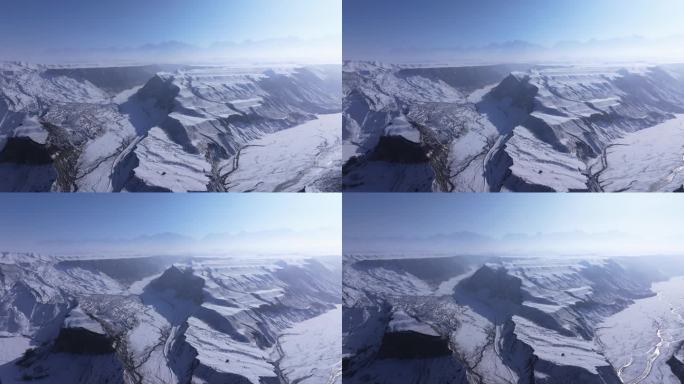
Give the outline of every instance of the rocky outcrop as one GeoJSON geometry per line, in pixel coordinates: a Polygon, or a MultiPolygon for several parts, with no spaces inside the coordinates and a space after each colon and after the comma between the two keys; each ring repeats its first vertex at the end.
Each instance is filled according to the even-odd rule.
{"type": "Polygon", "coordinates": [[[81,355],[98,355],[114,353],[114,340],[107,336],[84,328],[76,327],[78,328],[63,328],[54,342],[53,351],[59,353],[65,353],[81,355]]]}
{"type": "Polygon", "coordinates": [[[199,305],[204,299],[203,289],[205,282],[201,277],[194,275],[193,268],[186,268],[182,269],[176,266],[171,266],[163,272],[161,276],[152,281],[145,289],[162,292],[169,291],[173,293],[177,299],[188,300],[199,305]]]}
{"type": "MultiPolygon", "coordinates": [[[[463,377],[447,382],[466,383],[620,383],[611,355],[602,343],[607,341],[598,332],[605,327],[605,320],[624,311],[638,300],[652,297],[651,283],[664,278],[659,268],[653,267],[654,260],[619,259],[587,260],[540,258],[506,259],[445,257],[385,260],[368,257],[349,258],[345,267],[343,343],[345,381],[361,383],[367,381],[382,383],[416,381],[430,367],[452,372],[463,371],[463,377]],[[453,292],[442,285],[453,280],[453,292]]],[[[679,271],[680,263],[670,263],[672,272],[679,271]]],[[[674,369],[680,365],[671,360],[668,364],[674,369]]]]}
{"type": "MultiPolygon", "coordinates": [[[[229,186],[224,182],[241,149],[258,139],[317,119],[317,115],[339,113],[341,80],[338,66],[320,66],[243,69],[215,67],[171,66],[148,66],[105,68],[47,68],[39,66],[15,65],[0,71],[0,191],[186,191],[226,190],[229,186]]],[[[328,172],[321,172],[321,176],[305,183],[319,189],[338,186],[340,180],[329,180],[328,172]]],[[[296,142],[275,150],[296,151],[296,142]]],[[[332,169],[340,164],[322,163],[315,167],[332,169]]],[[[293,169],[293,178],[307,169],[293,169]]],[[[268,177],[268,173],[262,173],[257,177],[268,177]]],[[[334,148],[322,148],[326,153],[334,148]]]]}
{"type": "Polygon", "coordinates": [[[668,366],[669,366],[672,371],[673,374],[678,378],[681,383],[684,383],[684,363],[681,362],[677,357],[673,355],[667,361],[668,366]]]}
{"type": "Polygon", "coordinates": [[[656,138],[663,135],[679,137],[678,133],[665,129],[659,134],[633,136],[638,132],[653,129],[676,118],[683,111],[684,87],[677,68],[664,66],[589,67],[577,66],[501,66],[426,68],[406,68],[369,63],[347,63],[344,68],[344,103],[343,136],[347,165],[344,188],[348,190],[371,191],[413,191],[416,184],[424,184],[425,172],[416,172],[413,165],[367,160],[374,151],[381,153],[380,159],[397,159],[412,153],[403,146],[386,146],[384,140],[392,134],[387,129],[395,118],[406,115],[412,124],[421,126],[420,145],[426,149],[434,176],[431,189],[437,191],[537,191],[675,190],[684,180],[669,180],[680,162],[676,152],[677,145],[668,146],[656,138]],[[623,161],[630,149],[649,165],[641,166],[623,161]],[[619,146],[620,154],[614,159],[608,158],[619,146]],[[654,149],[659,152],[659,156],[647,157],[654,149]],[[658,169],[645,174],[643,170],[658,169]]]}

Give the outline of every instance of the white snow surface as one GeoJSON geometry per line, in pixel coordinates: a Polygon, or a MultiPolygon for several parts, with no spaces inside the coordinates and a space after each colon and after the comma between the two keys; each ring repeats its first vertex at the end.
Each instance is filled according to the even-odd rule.
{"type": "MultiPolygon", "coordinates": [[[[70,260],[30,254],[1,253],[0,261],[0,381],[13,384],[21,377],[41,377],[46,382],[90,383],[95,382],[126,383],[141,380],[146,383],[211,382],[218,380],[243,380],[257,384],[268,378],[277,378],[280,372],[303,379],[311,372],[316,377],[334,377],[338,383],[341,364],[339,347],[340,337],[329,324],[340,324],[339,278],[326,259],[310,258],[281,260],[272,258],[190,258],[166,257],[113,259],[86,259],[70,260]],[[116,353],[93,354],[58,351],[53,348],[63,328],[84,329],[110,339],[116,353]],[[15,364],[28,348],[34,348],[33,356],[21,365],[15,364]],[[326,350],[306,350],[306,345],[314,341],[326,345],[326,350]]],[[[91,341],[84,339],[78,342],[87,347],[91,341]]]]}
{"type": "MultiPolygon", "coordinates": [[[[487,383],[527,383],[530,375],[549,383],[573,381],[589,383],[624,382],[629,383],[677,383],[676,379],[666,361],[674,354],[681,354],[679,349],[684,339],[681,311],[684,302],[681,293],[682,277],[676,277],[654,284],[642,274],[644,267],[629,258],[558,258],[544,257],[487,259],[475,258],[367,259],[359,255],[345,258],[343,296],[345,318],[350,320],[343,330],[343,353],[350,367],[344,382],[363,382],[365,377],[379,383],[413,382],[427,379],[426,365],[438,364],[443,372],[461,369],[487,383]],[[450,363],[440,357],[397,360],[377,359],[374,354],[380,348],[387,332],[410,330],[449,339],[450,363]],[[423,369],[406,372],[403,367],[421,364],[423,369]]],[[[654,257],[639,259],[650,265],[669,265],[664,271],[671,276],[684,276],[684,263],[654,257]]],[[[466,378],[449,381],[466,384],[466,378]]]]}
{"type": "Polygon", "coordinates": [[[341,332],[342,326],[342,306],[338,305],[334,309],[316,317],[303,321],[284,331],[279,340],[280,348],[285,356],[280,362],[281,369],[289,382],[296,382],[306,384],[315,384],[319,383],[332,384],[342,384],[340,351],[342,340],[341,332]]]}
{"type": "Polygon", "coordinates": [[[282,179],[293,179],[313,168],[323,170],[308,176],[299,186],[312,190],[336,188],[340,181],[327,175],[340,169],[340,141],[311,141],[299,134],[268,136],[315,120],[317,116],[339,113],[339,66],[236,67],[213,66],[205,67],[175,66],[171,68],[128,67],[110,68],[52,68],[20,64],[4,65],[0,73],[0,153],[8,144],[19,145],[19,139],[28,139],[32,147],[19,149],[32,159],[7,158],[0,166],[3,176],[0,191],[194,191],[226,191],[225,175],[219,171],[220,166],[254,141],[269,136],[270,150],[278,151],[273,157],[260,156],[260,160],[298,159],[287,169],[277,169],[277,164],[258,164],[251,174],[247,162],[241,167],[242,177],[276,187],[282,179]],[[313,151],[304,157],[300,151],[313,151]]]}
{"type": "Polygon", "coordinates": [[[607,152],[607,168],[601,176],[601,180],[607,191],[660,191],[664,190],[673,191],[684,185],[684,115],[680,114],[674,118],[651,128],[627,134],[623,138],[616,140],[611,148],[607,152]]]}
{"type": "Polygon", "coordinates": [[[410,316],[402,310],[399,310],[392,313],[392,318],[388,325],[388,331],[393,332],[405,332],[407,331],[419,333],[432,336],[439,336],[430,325],[421,322],[410,316]]]}
{"type": "Polygon", "coordinates": [[[315,119],[289,129],[266,135],[243,148],[238,156],[228,160],[224,168],[233,170],[227,178],[226,182],[230,191],[257,191],[294,192],[304,190],[315,191],[328,188],[324,183],[318,183],[319,179],[340,179],[342,150],[340,133],[341,125],[341,114],[318,115],[315,119]]]}
{"type": "Polygon", "coordinates": [[[605,66],[569,65],[562,66],[500,65],[476,67],[415,67],[349,62],[344,65],[343,159],[356,157],[345,174],[345,189],[363,191],[413,191],[416,184],[425,184],[423,175],[410,172],[418,165],[410,161],[391,163],[373,160],[372,156],[382,136],[401,136],[420,143],[429,160],[423,164],[433,169],[431,191],[672,191],[682,186],[681,172],[682,150],[679,117],[684,111],[684,84],[680,73],[670,67],[642,65],[605,66]]]}
{"type": "Polygon", "coordinates": [[[684,278],[676,277],[666,281],[655,283],[652,288],[656,295],[651,297],[638,300],[630,307],[606,319],[599,328],[598,336],[608,358],[618,370],[620,378],[626,383],[665,383],[678,384],[678,380],[666,363],[669,357],[676,353],[679,344],[684,338],[684,320],[681,315],[684,310],[684,278]]]}

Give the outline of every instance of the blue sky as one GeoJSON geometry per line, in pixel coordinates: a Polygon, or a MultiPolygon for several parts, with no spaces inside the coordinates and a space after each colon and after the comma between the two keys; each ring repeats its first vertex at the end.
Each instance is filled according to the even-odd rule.
{"type": "Polygon", "coordinates": [[[306,235],[323,233],[339,237],[341,225],[341,196],[331,194],[75,194],[5,194],[0,201],[0,209],[3,219],[0,224],[0,250],[31,250],[31,246],[45,242],[62,241],[75,244],[102,240],[129,239],[169,232],[198,239],[214,234],[290,230],[306,235]]]}
{"type": "MultiPolygon", "coordinates": [[[[628,251],[627,246],[641,250],[653,246],[661,250],[671,250],[676,238],[684,240],[684,200],[676,194],[345,194],[343,201],[344,248],[355,249],[354,239],[359,238],[369,239],[387,237],[406,239],[409,244],[411,239],[467,231],[498,239],[520,234],[533,237],[543,235],[534,241],[540,242],[550,240],[548,235],[565,234],[559,247],[573,247],[572,241],[578,243],[590,241],[584,236],[576,234],[600,235],[611,234],[600,241],[609,241],[614,251],[628,251]],[[643,245],[631,243],[630,241],[642,241],[643,245]]],[[[407,243],[397,242],[399,250],[406,247],[407,243]]],[[[683,245],[678,240],[676,246],[683,245]]]]}
{"type": "Polygon", "coordinates": [[[171,41],[206,47],[216,42],[229,41],[239,43],[249,40],[254,41],[274,39],[295,38],[307,41],[341,35],[341,0],[301,0],[291,1],[269,0],[203,0],[199,1],[171,0],[11,0],[4,1],[0,15],[0,45],[4,51],[24,52],[29,50],[33,53],[49,50],[71,49],[75,50],[134,47],[171,41]]]}
{"type": "Polygon", "coordinates": [[[684,34],[684,25],[680,17],[684,12],[684,2],[677,0],[629,0],[527,0],[434,0],[419,2],[407,0],[345,0],[343,28],[344,34],[344,57],[351,59],[381,57],[391,57],[387,51],[411,47],[426,49],[442,47],[473,47],[518,40],[550,47],[559,42],[570,41],[585,42],[592,39],[607,40],[637,36],[655,39],[684,34]]]}

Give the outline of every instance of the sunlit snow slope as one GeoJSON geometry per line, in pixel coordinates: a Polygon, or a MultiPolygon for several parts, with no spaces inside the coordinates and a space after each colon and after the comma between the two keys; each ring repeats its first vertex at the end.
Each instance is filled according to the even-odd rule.
{"type": "Polygon", "coordinates": [[[573,383],[681,383],[684,336],[684,321],[681,316],[684,306],[684,264],[676,259],[660,257],[601,259],[506,258],[460,257],[405,259],[372,259],[348,256],[344,260],[343,313],[343,377],[347,383],[478,383],[482,384],[573,383]]]}
{"type": "Polygon", "coordinates": [[[413,68],[363,62],[347,62],[343,68],[343,107],[344,189],[351,191],[672,191],[684,186],[684,138],[681,134],[684,109],[684,85],[681,66],[654,66],[638,65],[618,67],[501,65],[476,67],[413,68]]]}
{"type": "Polygon", "coordinates": [[[126,259],[64,260],[33,255],[0,253],[0,381],[4,384],[32,381],[43,383],[248,383],[256,384],[303,383],[341,383],[340,332],[327,326],[340,322],[340,258],[277,259],[148,257],[126,259]]]}
{"type": "Polygon", "coordinates": [[[283,191],[320,190],[340,190],[339,122],[327,117],[340,111],[341,82],[339,66],[290,66],[281,68],[160,66],[103,68],[54,68],[16,63],[0,64],[0,191],[237,191],[248,190],[270,191],[278,185],[283,191]],[[261,159],[288,163],[288,170],[276,169],[279,164],[256,164],[240,161],[241,151],[257,146],[269,153],[261,159]],[[251,182],[232,182],[229,177],[238,172],[251,182]],[[281,140],[276,134],[296,129],[281,140]],[[321,125],[326,134],[322,136],[316,128],[321,125]],[[301,151],[311,151],[311,155],[303,156],[301,151]]]}

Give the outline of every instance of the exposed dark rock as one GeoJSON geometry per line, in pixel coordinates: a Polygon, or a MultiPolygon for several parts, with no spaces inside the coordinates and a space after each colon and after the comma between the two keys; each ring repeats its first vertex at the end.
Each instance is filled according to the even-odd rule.
{"type": "Polygon", "coordinates": [[[387,332],[383,337],[382,342],[377,356],[380,360],[389,358],[400,359],[432,358],[452,355],[449,348],[448,341],[438,336],[427,335],[411,331],[387,332]]]}
{"type": "Polygon", "coordinates": [[[58,266],[62,268],[81,268],[93,271],[101,272],[122,283],[131,283],[161,272],[174,263],[186,260],[188,258],[170,256],[158,257],[152,256],[152,257],[112,259],[74,260],[61,261],[58,266]]]}
{"type": "Polygon", "coordinates": [[[76,328],[63,328],[60,332],[55,342],[53,349],[56,352],[84,355],[97,355],[113,353],[115,350],[113,346],[113,340],[107,336],[102,334],[93,332],[83,328],[78,327],[76,328]]]}
{"type": "Polygon", "coordinates": [[[50,68],[45,71],[45,76],[66,76],[79,81],[87,81],[100,88],[112,93],[117,93],[127,89],[142,85],[159,71],[168,70],[166,71],[174,70],[179,66],[166,66],[151,65],[147,66],[125,67],[104,67],[82,68],[50,68]]]}
{"type": "Polygon", "coordinates": [[[495,268],[485,265],[478,270],[471,276],[460,282],[458,286],[485,299],[496,299],[510,302],[519,305],[523,303],[522,285],[522,281],[517,277],[509,275],[505,268],[495,268]]]}
{"type": "Polygon", "coordinates": [[[5,146],[1,152],[0,150],[0,163],[9,163],[35,165],[40,165],[51,164],[53,161],[49,149],[46,145],[37,143],[27,137],[12,137],[7,139],[5,146]]]}
{"type": "Polygon", "coordinates": [[[205,283],[203,279],[194,275],[192,268],[182,269],[182,270],[175,266],[171,266],[159,277],[151,282],[146,289],[152,289],[160,291],[171,291],[175,293],[176,297],[192,301],[196,303],[201,303],[204,297],[203,288],[205,283]]]}
{"type": "Polygon", "coordinates": [[[430,161],[423,147],[419,144],[408,140],[400,136],[381,136],[379,141],[373,152],[369,155],[368,159],[372,161],[385,161],[395,163],[424,163],[430,161]]]}
{"type": "Polygon", "coordinates": [[[478,259],[473,259],[466,257],[446,257],[442,258],[405,259],[383,260],[363,260],[355,263],[354,268],[361,269],[367,269],[380,267],[402,273],[409,273],[431,284],[438,284],[455,276],[466,272],[473,263],[482,262],[478,259]]]}
{"type": "Polygon", "coordinates": [[[677,356],[671,356],[667,361],[667,363],[670,368],[672,372],[679,380],[682,384],[684,384],[684,364],[680,360],[675,357],[677,356]]]}

